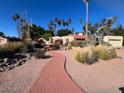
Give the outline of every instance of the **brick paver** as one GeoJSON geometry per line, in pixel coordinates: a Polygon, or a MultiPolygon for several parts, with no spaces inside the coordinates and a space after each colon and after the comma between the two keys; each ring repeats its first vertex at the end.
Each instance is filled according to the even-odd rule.
{"type": "Polygon", "coordinates": [[[40,74],[38,79],[35,84],[31,87],[28,93],[84,93],[84,91],[77,86],[69,76],[66,71],[64,67],[65,63],[65,57],[63,55],[56,52],[51,52],[53,58],[44,68],[41,72],[41,74],[40,74]]]}

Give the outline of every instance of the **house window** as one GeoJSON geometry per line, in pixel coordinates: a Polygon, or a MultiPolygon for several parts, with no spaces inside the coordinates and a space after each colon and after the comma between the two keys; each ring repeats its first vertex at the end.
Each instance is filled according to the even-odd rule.
{"type": "Polygon", "coordinates": [[[109,41],[122,41],[119,39],[109,39],[109,41]]]}

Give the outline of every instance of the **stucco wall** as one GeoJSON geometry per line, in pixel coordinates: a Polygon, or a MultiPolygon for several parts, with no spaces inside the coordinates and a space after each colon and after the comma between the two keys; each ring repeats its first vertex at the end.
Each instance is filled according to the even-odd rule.
{"type": "Polygon", "coordinates": [[[122,47],[123,45],[123,37],[121,36],[105,36],[103,40],[105,41],[103,42],[106,42],[110,44],[111,46],[115,47],[119,48],[117,47],[122,47]]]}
{"type": "Polygon", "coordinates": [[[74,41],[74,37],[70,36],[65,36],[61,37],[57,36],[56,37],[52,37],[53,41],[53,44],[56,40],[60,39],[63,40],[63,44],[65,44],[67,39],[70,41],[68,42],[70,42],[74,41]]]}
{"type": "Polygon", "coordinates": [[[3,45],[7,43],[7,38],[0,37],[0,45],[3,45]]]}

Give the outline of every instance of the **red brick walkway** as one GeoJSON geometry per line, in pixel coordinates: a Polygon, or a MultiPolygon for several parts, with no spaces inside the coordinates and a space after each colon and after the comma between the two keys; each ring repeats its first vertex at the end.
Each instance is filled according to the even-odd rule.
{"type": "Polygon", "coordinates": [[[73,82],[66,72],[64,67],[65,63],[65,57],[62,55],[56,52],[51,52],[51,53],[53,57],[53,59],[45,66],[40,75],[37,81],[36,82],[31,88],[28,93],[84,93],[83,90],[82,90],[73,82]]]}

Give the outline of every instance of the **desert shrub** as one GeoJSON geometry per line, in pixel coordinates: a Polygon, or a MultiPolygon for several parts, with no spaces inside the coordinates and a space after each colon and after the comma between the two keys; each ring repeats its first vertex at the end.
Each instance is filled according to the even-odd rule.
{"type": "Polygon", "coordinates": [[[10,58],[14,56],[12,55],[15,53],[21,53],[23,49],[24,45],[23,43],[19,42],[17,43],[9,43],[0,47],[0,58],[8,58],[6,57],[10,58]]]}
{"type": "Polygon", "coordinates": [[[54,50],[59,50],[60,49],[60,45],[54,45],[52,46],[54,50]]]}
{"type": "Polygon", "coordinates": [[[2,47],[1,49],[0,47],[0,58],[3,59],[9,57],[10,59],[13,55],[13,53],[8,49],[2,47]]]}
{"type": "Polygon", "coordinates": [[[111,58],[116,58],[117,56],[117,54],[115,50],[114,49],[110,49],[109,52],[111,58]]]}
{"type": "Polygon", "coordinates": [[[102,45],[98,45],[96,48],[97,53],[98,51],[99,57],[100,59],[105,60],[109,60],[109,59],[117,57],[117,54],[115,50],[111,48],[107,47],[109,46],[102,45]]]}
{"type": "Polygon", "coordinates": [[[78,62],[83,63],[84,62],[83,58],[84,60],[83,53],[79,52],[78,51],[75,58],[78,62]]]}
{"type": "Polygon", "coordinates": [[[53,49],[57,50],[61,49],[60,48],[63,44],[63,40],[61,39],[59,39],[55,41],[53,47],[53,49]]]}
{"type": "Polygon", "coordinates": [[[115,50],[104,45],[99,45],[96,47],[88,47],[85,51],[81,52],[78,52],[76,56],[76,60],[79,62],[88,64],[92,64],[98,61],[98,59],[107,60],[114,58],[118,57],[117,56],[117,54],[115,50]]]}
{"type": "Polygon", "coordinates": [[[17,43],[9,43],[4,45],[0,47],[0,51],[1,53],[4,52],[17,53],[21,52],[22,50],[22,46],[23,48],[24,44],[19,42],[17,43]]]}
{"type": "Polygon", "coordinates": [[[33,53],[35,50],[34,46],[32,42],[25,42],[24,44],[23,53],[33,53]]]}
{"type": "Polygon", "coordinates": [[[45,56],[45,50],[41,49],[38,50],[34,52],[34,57],[37,59],[45,58],[46,54],[45,56]]]}
{"type": "Polygon", "coordinates": [[[89,47],[87,50],[82,52],[83,53],[78,52],[76,56],[76,60],[79,62],[88,64],[92,64],[98,61],[99,57],[98,53],[95,49],[94,47],[89,47]]]}
{"type": "Polygon", "coordinates": [[[67,43],[69,44],[67,45],[68,49],[72,49],[72,44],[71,43],[67,43]]]}
{"type": "Polygon", "coordinates": [[[108,47],[104,45],[98,45],[96,48],[97,53],[98,51],[99,57],[100,59],[105,60],[109,60],[111,58],[108,51],[108,47]]]}
{"type": "Polygon", "coordinates": [[[85,55],[85,63],[88,64],[92,64],[98,61],[99,57],[99,55],[97,51],[96,52],[95,47],[90,47],[88,48],[90,49],[86,50],[85,55]]]}
{"type": "Polygon", "coordinates": [[[100,51],[99,54],[100,59],[104,60],[108,60],[111,59],[111,58],[108,52],[106,51],[107,52],[103,51],[100,51]]]}
{"type": "Polygon", "coordinates": [[[43,48],[44,46],[39,43],[36,43],[34,46],[34,48],[43,48]]]}
{"type": "Polygon", "coordinates": [[[71,42],[73,47],[76,47],[85,46],[85,42],[84,42],[80,40],[75,40],[71,42]]]}

